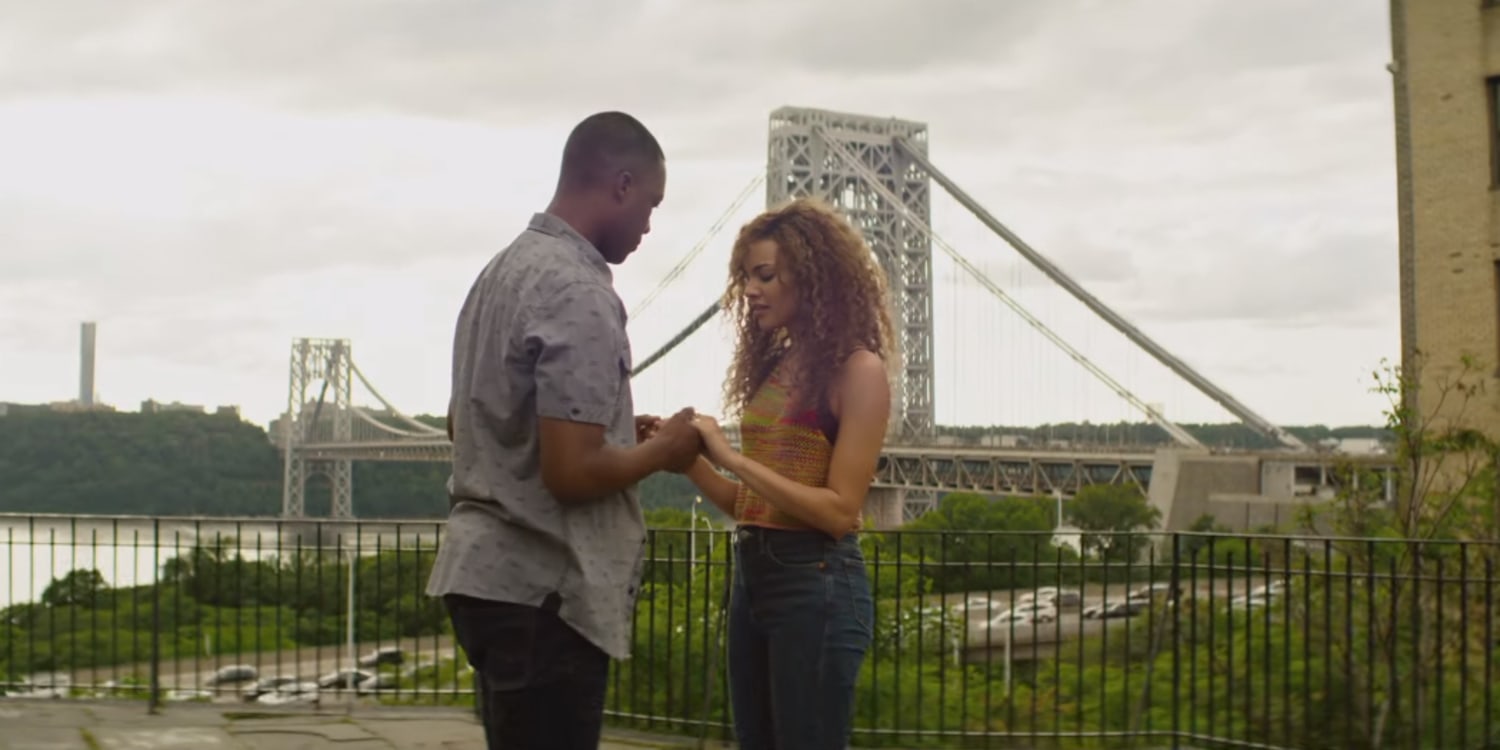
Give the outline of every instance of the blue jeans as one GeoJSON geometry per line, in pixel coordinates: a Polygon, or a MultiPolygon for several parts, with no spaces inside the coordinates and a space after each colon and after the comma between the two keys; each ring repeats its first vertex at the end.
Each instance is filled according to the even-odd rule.
{"type": "Polygon", "coordinates": [[[854,534],[837,541],[820,532],[784,530],[745,526],[736,531],[736,562],[729,614],[728,669],[735,732],[741,750],[842,750],[847,746],[852,724],[856,680],[873,636],[874,606],[863,557],[854,534]]]}

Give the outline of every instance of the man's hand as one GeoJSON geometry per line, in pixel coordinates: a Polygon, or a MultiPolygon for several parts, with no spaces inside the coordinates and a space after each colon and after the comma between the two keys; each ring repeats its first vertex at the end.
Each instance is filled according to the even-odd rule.
{"type": "Polygon", "coordinates": [[[693,424],[694,414],[693,409],[687,408],[675,414],[670,418],[659,423],[651,439],[662,441],[668,456],[666,467],[668,471],[679,473],[685,472],[693,465],[703,448],[700,432],[693,424]]]}
{"type": "Polygon", "coordinates": [[[642,443],[654,437],[663,422],[662,418],[652,415],[637,415],[635,418],[635,427],[637,443],[642,443]]]}

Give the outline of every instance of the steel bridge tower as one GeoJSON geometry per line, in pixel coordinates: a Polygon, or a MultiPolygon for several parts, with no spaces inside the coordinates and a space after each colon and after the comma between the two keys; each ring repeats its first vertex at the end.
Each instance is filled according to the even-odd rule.
{"type": "MultiPolygon", "coordinates": [[[[920,123],[806,108],[782,107],[771,113],[766,179],[768,208],[798,197],[820,198],[840,210],[862,233],[886,273],[891,294],[892,316],[900,359],[896,374],[890,438],[897,443],[925,443],[935,432],[932,291],[932,244],[928,233],[905,218],[912,215],[931,226],[930,177],[895,141],[899,139],[925,157],[927,145],[927,125],[920,123]],[[885,190],[869,184],[862,171],[877,176],[885,190]],[[841,149],[861,162],[858,168],[839,155],[841,149]],[[905,207],[892,204],[885,196],[899,196],[905,207]]],[[[872,503],[878,515],[898,506],[908,519],[934,507],[936,494],[921,490],[871,490],[872,503]]]]}
{"type": "Polygon", "coordinates": [[[305,517],[305,491],[308,477],[320,474],[328,478],[332,488],[331,516],[337,519],[352,518],[352,459],[346,458],[308,460],[303,456],[302,446],[309,443],[350,443],[352,439],[352,362],[350,341],[343,339],[322,339],[300,338],[294,340],[291,353],[288,407],[280,425],[284,455],[284,478],[282,515],[285,519],[305,517]],[[314,385],[319,385],[315,398],[311,392],[314,385]]]}

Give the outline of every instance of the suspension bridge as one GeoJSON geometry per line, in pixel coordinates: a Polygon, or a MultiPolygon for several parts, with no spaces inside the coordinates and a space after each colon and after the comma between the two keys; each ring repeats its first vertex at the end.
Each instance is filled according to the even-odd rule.
{"type": "MultiPolygon", "coordinates": [[[[637,308],[645,307],[675,280],[762,183],[768,207],[805,195],[820,198],[837,207],[859,228],[887,274],[900,355],[889,436],[873,485],[868,509],[878,527],[894,526],[933,508],[939,493],[957,491],[1066,498],[1090,484],[1128,484],[1146,492],[1169,528],[1177,528],[1207,512],[1242,527],[1289,519],[1287,506],[1331,491],[1333,462],[1350,460],[1314,450],[1246,405],[1121,316],[993,216],[928,157],[928,129],[923,123],[787,106],[771,113],[767,168],[737,197],[727,212],[637,308]],[[1022,446],[960,446],[939,438],[935,406],[933,248],[1062,357],[1171,437],[1170,447],[1093,449],[1022,446]],[[1258,452],[1215,452],[1075,346],[934,230],[932,203],[934,184],[1046,278],[1136,348],[1240,422],[1274,442],[1276,449],[1258,452]]],[[[356,364],[349,340],[302,338],[292,343],[287,411],[271,436],[284,454],[283,516],[303,518],[308,477],[325,475],[332,489],[332,516],[345,519],[354,516],[352,465],[355,461],[450,461],[451,447],[443,428],[408,416],[382,396],[356,364]],[[355,380],[380,408],[359,406],[353,400],[355,380]]],[[[632,370],[635,378],[670,355],[720,312],[715,300],[632,370]]],[[[1358,460],[1384,466],[1388,459],[1371,457],[1358,460]]]]}

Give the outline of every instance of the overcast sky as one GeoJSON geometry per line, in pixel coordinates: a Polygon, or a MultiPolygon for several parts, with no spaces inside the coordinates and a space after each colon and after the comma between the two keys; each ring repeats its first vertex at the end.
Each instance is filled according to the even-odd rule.
{"type": "MultiPolygon", "coordinates": [[[[262,424],[286,407],[289,345],[295,336],[350,338],[362,370],[401,411],[440,414],[446,406],[453,318],[476,272],[549,200],[566,131],[590,112],[619,108],[639,116],[662,140],[670,166],[667,196],[639,253],[616,271],[617,288],[632,311],[764,168],[768,113],[787,104],[917,120],[929,124],[933,160],[1002,221],[1159,341],[1253,408],[1280,424],[1375,424],[1382,419],[1368,373],[1398,353],[1394,165],[1386,8],[1361,0],[1011,0],[754,0],[556,0],[549,2],[366,0],[112,3],[0,0],[0,390],[0,401],[47,402],[77,397],[79,322],[99,321],[97,389],[102,400],[133,411],[142,399],[237,405],[262,424]]],[[[937,415],[945,425],[1136,419],[1138,415],[934,250],[937,415]]],[[[1086,313],[935,187],[934,229],[1106,371],[1178,420],[1232,419],[1086,313]]],[[[758,191],[686,273],[629,324],[639,361],[718,295],[733,229],[765,206],[758,191]]],[[[717,409],[728,336],[712,324],[636,383],[640,410],[717,409]]]]}

